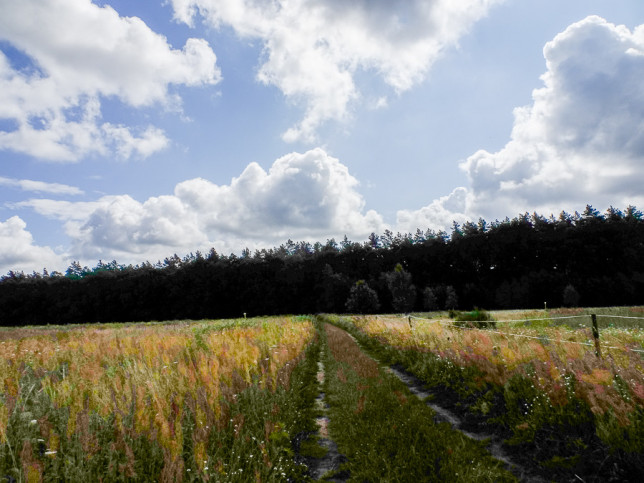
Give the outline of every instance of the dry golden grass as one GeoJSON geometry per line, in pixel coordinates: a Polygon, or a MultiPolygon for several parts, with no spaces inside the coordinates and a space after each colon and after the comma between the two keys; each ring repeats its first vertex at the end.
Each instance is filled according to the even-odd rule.
{"type": "Polygon", "coordinates": [[[164,451],[168,471],[178,468],[184,446],[182,426],[185,411],[189,410],[196,421],[191,444],[200,458],[210,434],[225,423],[224,401],[233,401],[240,391],[252,384],[268,390],[288,384],[293,367],[316,332],[310,322],[278,317],[234,324],[217,322],[146,324],[107,327],[91,326],[58,329],[34,328],[3,330],[0,334],[0,386],[4,395],[0,400],[0,444],[7,444],[7,425],[12,413],[23,411],[27,400],[36,392],[47,396],[53,411],[64,410],[69,414],[65,434],[58,434],[45,414],[35,421],[49,453],[55,457],[62,439],[79,438],[88,458],[100,451],[89,425],[90,414],[105,418],[115,414],[115,433],[139,437],[143,436],[159,443],[164,451]]]}
{"type": "MultiPolygon", "coordinates": [[[[533,328],[500,324],[498,330],[457,328],[446,319],[413,319],[412,329],[406,318],[365,317],[353,319],[354,324],[367,333],[394,347],[431,352],[462,367],[477,367],[483,376],[479,382],[504,386],[516,373],[529,377],[535,386],[548,395],[554,404],[566,400],[565,395],[572,390],[582,399],[588,402],[595,415],[612,411],[624,425],[628,423],[628,415],[644,403],[644,359],[640,351],[644,344],[644,331],[637,329],[605,329],[601,331],[602,358],[596,357],[592,332],[589,327],[574,329],[566,326],[533,328]]],[[[509,320],[526,316],[515,311],[498,319],[509,320]]],[[[526,315],[534,317],[542,314],[532,312],[526,315]]]]}

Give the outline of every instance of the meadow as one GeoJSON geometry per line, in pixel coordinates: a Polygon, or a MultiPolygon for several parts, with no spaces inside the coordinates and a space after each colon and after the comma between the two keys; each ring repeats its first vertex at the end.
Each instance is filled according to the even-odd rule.
{"type": "Polygon", "coordinates": [[[513,481],[525,473],[553,480],[640,480],[644,447],[644,337],[637,325],[640,308],[622,309],[574,309],[490,312],[490,320],[479,326],[438,312],[404,316],[309,316],[173,322],[0,328],[0,476],[12,481],[310,481],[311,467],[325,467],[326,450],[315,420],[327,418],[324,435],[336,442],[342,463],[325,476],[338,481],[429,480],[436,481],[513,481]],[[486,442],[473,441],[444,421],[383,366],[395,365],[417,376],[430,390],[432,402],[456,412],[470,428],[498,436],[517,465],[511,468],[489,455],[486,442]],[[596,355],[589,313],[598,313],[602,357],[596,355]],[[326,397],[324,409],[315,401],[321,390],[326,397]]]}
{"type": "Polygon", "coordinates": [[[351,481],[445,481],[510,482],[517,481],[516,477],[506,469],[502,462],[492,457],[483,444],[467,437],[444,422],[435,423],[435,412],[410,392],[404,384],[361,350],[355,340],[345,331],[331,324],[324,323],[320,328],[322,343],[322,359],[326,372],[324,387],[329,408],[329,432],[347,461],[328,477],[347,478],[351,481]]]}
{"type": "Polygon", "coordinates": [[[638,308],[624,309],[565,309],[554,311],[511,311],[490,313],[494,322],[480,328],[450,319],[446,313],[417,314],[413,317],[377,316],[335,318],[334,322],[352,333],[383,362],[400,365],[435,390],[437,398],[479,427],[504,433],[506,446],[552,478],[586,474],[585,478],[601,475],[606,478],[636,479],[641,477],[644,447],[644,331],[634,327],[641,312],[638,308]],[[604,321],[600,330],[601,358],[596,354],[589,313],[598,313],[597,321],[604,321]]]}
{"type": "Polygon", "coordinates": [[[316,331],[308,317],[259,319],[124,325],[20,328],[0,330],[0,475],[12,481],[245,481],[249,480],[276,481],[300,477],[306,469],[293,458],[292,441],[298,433],[310,431],[314,425],[311,407],[314,394],[304,391],[316,368],[305,365],[307,351],[315,350],[316,331]]]}

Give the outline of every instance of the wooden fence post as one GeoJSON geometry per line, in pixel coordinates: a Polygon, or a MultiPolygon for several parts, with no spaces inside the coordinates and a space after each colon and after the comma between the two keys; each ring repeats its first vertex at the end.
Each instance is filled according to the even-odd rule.
{"type": "Polygon", "coordinates": [[[594,339],[596,356],[599,358],[602,358],[599,338],[599,330],[598,328],[596,314],[591,314],[592,326],[592,331],[594,339]]]}
{"type": "Polygon", "coordinates": [[[410,328],[411,330],[412,328],[412,319],[410,314],[408,317],[408,321],[410,328]]]}

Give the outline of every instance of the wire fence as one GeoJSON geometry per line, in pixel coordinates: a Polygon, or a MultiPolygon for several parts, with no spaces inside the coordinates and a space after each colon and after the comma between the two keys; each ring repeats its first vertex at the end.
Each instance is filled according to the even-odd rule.
{"type": "Polygon", "coordinates": [[[596,314],[596,317],[605,318],[614,318],[629,319],[633,319],[644,320],[644,317],[626,316],[612,315],[600,314],[596,314]]]}
{"type": "MultiPolygon", "coordinates": [[[[471,322],[472,326],[463,325],[468,322],[459,323],[437,319],[431,319],[410,315],[402,315],[401,317],[408,318],[411,327],[411,320],[415,319],[437,323],[455,328],[461,330],[483,330],[487,333],[493,333],[501,335],[507,338],[512,337],[524,338],[565,344],[574,344],[586,346],[595,347],[597,355],[601,358],[601,351],[599,343],[599,332],[596,325],[595,317],[634,319],[638,319],[644,321],[644,317],[639,317],[595,314],[584,314],[580,315],[558,317],[544,318],[520,319],[499,321],[493,320],[481,322],[485,323],[490,322],[496,324],[501,323],[554,320],[591,317],[593,325],[593,335],[595,339],[594,343],[555,339],[544,336],[536,336],[504,332],[488,328],[482,328],[473,326],[477,321],[471,322]]],[[[644,353],[644,349],[636,349],[625,347],[601,345],[601,348],[619,350],[627,352],[633,352],[644,353]]]]}
{"type": "MultiPolygon", "coordinates": [[[[567,316],[552,318],[538,318],[520,319],[506,320],[500,321],[496,320],[493,322],[497,323],[512,323],[516,322],[537,321],[551,321],[555,319],[559,320],[560,319],[570,319],[574,318],[587,317],[587,315],[576,315],[572,316],[567,316]]],[[[430,320],[429,318],[425,320],[430,320]]]]}

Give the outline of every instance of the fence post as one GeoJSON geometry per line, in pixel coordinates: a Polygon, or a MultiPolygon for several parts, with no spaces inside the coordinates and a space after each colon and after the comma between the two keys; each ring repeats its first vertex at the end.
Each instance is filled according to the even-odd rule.
{"type": "Polygon", "coordinates": [[[599,337],[599,330],[598,328],[596,314],[591,314],[592,326],[592,331],[594,339],[596,356],[601,359],[601,351],[599,337]]]}
{"type": "Polygon", "coordinates": [[[412,319],[410,314],[408,317],[408,321],[410,328],[411,330],[412,328],[412,319]]]}

